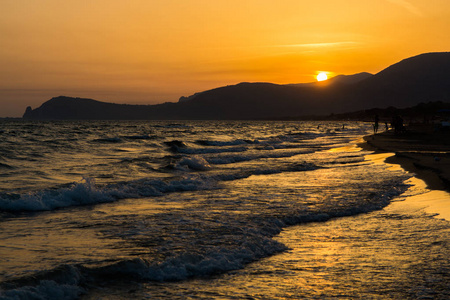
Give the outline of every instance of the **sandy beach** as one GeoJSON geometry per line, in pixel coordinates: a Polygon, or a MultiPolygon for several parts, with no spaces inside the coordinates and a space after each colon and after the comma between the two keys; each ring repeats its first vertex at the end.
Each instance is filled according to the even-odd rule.
{"type": "Polygon", "coordinates": [[[409,172],[414,173],[415,178],[411,180],[412,184],[426,186],[431,192],[408,199],[408,205],[418,207],[424,208],[426,212],[439,214],[444,219],[450,220],[450,205],[449,201],[450,183],[450,131],[446,130],[436,130],[433,125],[419,125],[418,124],[408,126],[406,132],[402,134],[396,134],[392,131],[387,131],[374,135],[366,136],[364,139],[366,143],[359,145],[367,150],[372,150],[376,153],[393,153],[386,159],[386,163],[397,164],[409,172]]]}
{"type": "Polygon", "coordinates": [[[450,131],[436,131],[432,125],[413,125],[407,127],[406,133],[397,135],[392,131],[383,132],[365,137],[366,144],[361,145],[364,149],[380,152],[391,152],[396,154],[388,159],[387,162],[400,164],[406,170],[415,173],[417,177],[423,180],[427,183],[428,188],[433,189],[450,191],[450,131]]]}

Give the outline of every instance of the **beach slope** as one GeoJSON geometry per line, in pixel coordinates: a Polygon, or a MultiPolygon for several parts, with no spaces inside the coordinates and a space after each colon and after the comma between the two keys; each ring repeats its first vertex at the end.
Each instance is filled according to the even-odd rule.
{"type": "Polygon", "coordinates": [[[392,130],[374,135],[366,136],[364,139],[366,143],[361,145],[364,149],[380,152],[391,152],[396,154],[388,159],[387,162],[399,164],[406,170],[416,174],[416,176],[426,182],[428,188],[433,189],[450,191],[450,130],[436,130],[436,127],[432,125],[421,125],[408,125],[406,132],[401,134],[395,134],[392,130]]]}

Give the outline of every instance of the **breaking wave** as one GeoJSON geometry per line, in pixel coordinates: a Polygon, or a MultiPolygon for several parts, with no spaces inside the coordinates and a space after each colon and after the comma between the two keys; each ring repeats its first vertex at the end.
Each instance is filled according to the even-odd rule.
{"type": "Polygon", "coordinates": [[[0,299],[47,299],[51,298],[64,299],[78,299],[94,281],[97,285],[106,280],[109,282],[150,281],[164,282],[169,281],[178,281],[200,276],[208,276],[242,268],[247,264],[265,257],[287,250],[286,246],[272,239],[276,235],[286,226],[302,223],[315,222],[323,222],[334,218],[358,214],[380,209],[388,204],[391,198],[400,194],[405,190],[406,186],[400,184],[388,193],[378,195],[374,201],[370,201],[354,206],[339,208],[332,206],[318,210],[307,209],[302,211],[293,211],[287,215],[251,221],[244,226],[231,223],[221,227],[228,233],[222,237],[228,242],[219,243],[212,247],[197,247],[195,252],[187,251],[166,253],[166,259],[157,262],[150,257],[141,257],[133,259],[126,259],[108,263],[98,267],[88,267],[76,264],[72,265],[63,265],[52,270],[40,272],[27,277],[9,280],[2,283],[0,294],[0,299]]]}
{"type": "MultiPolygon", "coordinates": [[[[0,211],[9,212],[32,211],[46,211],[75,206],[88,205],[111,202],[128,198],[156,197],[165,194],[175,192],[203,190],[216,188],[218,181],[225,181],[241,179],[260,174],[273,174],[285,172],[293,172],[313,170],[317,167],[311,164],[293,164],[274,168],[265,168],[259,167],[254,169],[244,170],[232,170],[218,174],[201,175],[195,174],[185,174],[185,178],[175,179],[143,179],[120,183],[101,186],[96,185],[94,178],[85,178],[80,182],[74,183],[68,186],[43,190],[32,193],[21,194],[7,193],[0,193],[0,211]]],[[[180,160],[174,168],[183,171],[196,170],[204,171],[212,169],[210,165],[205,159],[200,157],[191,157],[180,160]]]]}

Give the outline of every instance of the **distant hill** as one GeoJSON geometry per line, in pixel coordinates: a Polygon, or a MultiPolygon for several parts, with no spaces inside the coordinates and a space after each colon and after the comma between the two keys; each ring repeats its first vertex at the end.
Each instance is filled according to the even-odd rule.
{"type": "MultiPolygon", "coordinates": [[[[351,75],[339,75],[331,78],[327,80],[328,85],[329,84],[354,84],[373,76],[373,74],[365,72],[361,72],[363,73],[359,73],[351,75]]],[[[312,86],[320,84],[321,83],[316,82],[312,82],[310,83],[286,84],[288,85],[286,86],[294,86],[299,87],[312,86]]]]}
{"type": "Polygon", "coordinates": [[[39,108],[33,109],[29,106],[23,116],[24,119],[37,119],[52,120],[75,119],[84,120],[88,119],[95,120],[112,120],[157,119],[165,119],[158,117],[164,115],[159,113],[168,111],[176,103],[169,103],[154,105],[134,105],[107,103],[91,99],[67,97],[65,96],[59,96],[51,99],[42,104],[39,108]]]}
{"type": "Polygon", "coordinates": [[[439,101],[450,102],[450,52],[443,53],[430,53],[420,55],[406,59],[387,68],[372,77],[357,84],[353,90],[353,105],[363,108],[372,107],[382,107],[394,106],[402,108],[414,105],[422,102],[439,101]]]}
{"type": "Polygon", "coordinates": [[[202,119],[264,119],[336,114],[375,108],[386,108],[390,106],[404,108],[416,105],[422,102],[437,101],[450,102],[450,52],[443,53],[427,53],[403,60],[374,75],[367,73],[361,73],[353,75],[342,75],[323,82],[304,84],[279,85],[270,83],[242,83],[201,92],[188,97],[181,97],[179,103],[167,103],[155,105],[131,105],[107,103],[89,99],[73,98],[61,96],[51,99],[35,109],[27,108],[23,118],[28,119],[202,119]]]}

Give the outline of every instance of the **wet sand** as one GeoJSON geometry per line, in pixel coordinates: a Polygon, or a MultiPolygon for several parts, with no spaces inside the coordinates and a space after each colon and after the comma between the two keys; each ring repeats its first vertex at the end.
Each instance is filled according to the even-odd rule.
{"type": "Polygon", "coordinates": [[[413,125],[408,127],[405,133],[396,135],[393,131],[384,132],[365,137],[365,143],[358,145],[365,149],[375,151],[375,153],[392,153],[392,155],[387,155],[386,162],[392,164],[396,164],[416,176],[408,182],[420,188],[427,188],[431,190],[426,193],[407,198],[405,205],[411,208],[420,208],[428,213],[437,215],[439,217],[450,221],[450,131],[436,131],[433,125],[413,125]]]}
{"type": "Polygon", "coordinates": [[[392,131],[385,132],[365,137],[366,143],[359,145],[367,150],[373,150],[377,152],[384,153],[388,152],[395,153],[395,155],[387,159],[387,163],[399,164],[406,170],[416,174],[416,177],[425,181],[429,189],[450,191],[450,130],[444,131],[436,131],[432,125],[413,125],[407,127],[406,133],[397,135],[392,131]]]}

